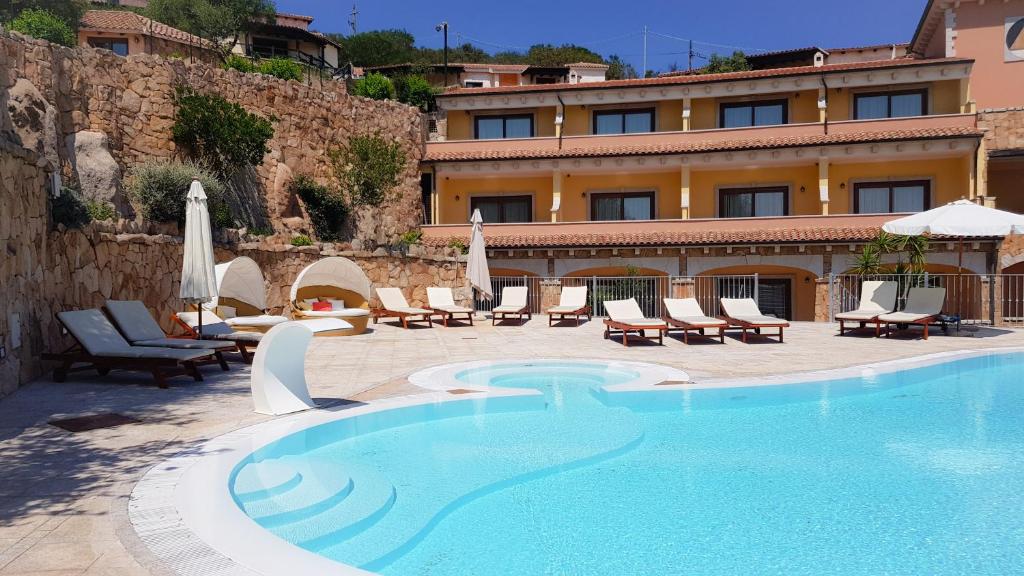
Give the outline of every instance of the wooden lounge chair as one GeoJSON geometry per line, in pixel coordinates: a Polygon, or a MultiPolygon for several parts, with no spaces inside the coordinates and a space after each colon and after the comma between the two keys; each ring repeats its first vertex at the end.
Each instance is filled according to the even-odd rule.
{"type": "Polygon", "coordinates": [[[163,347],[133,346],[126,341],[114,326],[99,309],[59,312],[57,318],[75,340],[76,344],[63,352],[44,354],[42,359],[56,361],[61,363],[54,371],[54,381],[63,382],[69,372],[96,369],[102,376],[114,369],[134,370],[150,372],[160,388],[167,388],[166,378],[178,375],[189,375],[196,381],[202,381],[202,376],[196,366],[201,363],[214,362],[214,351],[201,349],[175,349],[163,347]],[[86,366],[75,367],[78,363],[86,366]]]}
{"type": "Polygon", "coordinates": [[[690,331],[697,331],[701,336],[705,336],[705,330],[718,329],[718,339],[724,344],[724,335],[729,323],[724,320],[706,316],[695,298],[675,299],[665,297],[664,301],[666,312],[664,319],[669,325],[668,331],[675,329],[682,330],[684,343],[688,344],[688,336],[690,331]]]}
{"type": "Polygon", "coordinates": [[[604,338],[610,339],[614,331],[621,332],[623,345],[629,347],[629,333],[634,332],[640,336],[646,338],[646,330],[656,330],[658,344],[663,346],[663,337],[668,329],[668,324],[663,320],[646,318],[634,297],[627,300],[604,301],[603,304],[609,317],[604,320],[605,327],[604,338]]]}
{"type": "Polygon", "coordinates": [[[492,325],[495,325],[498,320],[504,321],[509,316],[517,316],[522,326],[524,315],[528,319],[532,319],[532,313],[530,312],[528,300],[528,287],[522,286],[507,286],[503,288],[502,292],[500,305],[492,309],[492,325]]]}
{"type": "Polygon", "coordinates": [[[569,316],[575,317],[576,325],[580,326],[580,317],[585,316],[591,321],[591,308],[587,303],[587,292],[588,290],[586,286],[577,286],[575,287],[563,287],[561,290],[559,304],[551,308],[546,311],[549,318],[549,326],[552,326],[555,321],[562,321],[569,316]]]}
{"type": "Polygon", "coordinates": [[[754,300],[749,298],[720,298],[723,315],[723,319],[727,321],[731,327],[736,327],[742,330],[741,340],[746,344],[748,329],[761,336],[761,330],[765,328],[778,328],[778,337],[781,344],[784,340],[783,333],[785,328],[791,325],[786,320],[763,315],[754,300]]]}
{"type": "Polygon", "coordinates": [[[236,350],[235,344],[226,341],[198,340],[192,337],[178,338],[168,337],[152,317],[144,304],[140,301],[123,301],[109,300],[104,307],[108,315],[121,333],[132,346],[164,347],[168,348],[206,350],[212,351],[225,372],[229,369],[222,353],[236,350]]]}
{"type": "Polygon", "coordinates": [[[264,333],[258,332],[236,331],[216,315],[211,312],[204,311],[202,317],[203,324],[201,337],[198,330],[199,324],[198,312],[179,312],[172,315],[173,319],[191,336],[205,340],[224,341],[232,343],[241,355],[245,363],[250,364],[252,360],[252,354],[248,349],[258,347],[264,333]]]}
{"type": "Polygon", "coordinates": [[[923,339],[928,340],[929,324],[934,323],[941,312],[945,299],[946,292],[944,288],[910,288],[906,303],[902,311],[878,315],[874,320],[877,332],[881,324],[885,326],[886,337],[890,336],[890,328],[892,324],[912,326],[910,325],[918,325],[923,327],[923,339]]]}
{"type": "MultiPolygon", "coordinates": [[[[861,286],[860,302],[856,310],[836,314],[835,318],[840,322],[840,336],[846,331],[865,328],[868,323],[873,323],[878,316],[895,310],[898,292],[898,283],[893,281],[864,281],[861,286]],[[859,324],[858,328],[848,328],[844,325],[848,322],[855,322],[859,324]]],[[[875,323],[876,337],[879,336],[879,324],[875,323]]]]}
{"type": "Polygon", "coordinates": [[[448,328],[448,323],[450,319],[455,320],[455,315],[465,315],[470,325],[473,325],[473,319],[474,309],[456,305],[454,301],[454,297],[452,289],[448,287],[427,287],[427,294],[429,305],[435,313],[441,316],[444,326],[448,328]]]}
{"type": "Polygon", "coordinates": [[[411,307],[399,288],[375,288],[384,308],[374,312],[374,323],[376,324],[379,318],[400,318],[403,328],[408,329],[409,322],[423,321],[427,323],[428,327],[432,327],[432,321],[433,311],[422,308],[411,307]]]}

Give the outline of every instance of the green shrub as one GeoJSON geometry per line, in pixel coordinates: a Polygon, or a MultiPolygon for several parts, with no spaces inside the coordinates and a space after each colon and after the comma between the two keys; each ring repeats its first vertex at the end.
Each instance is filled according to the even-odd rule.
{"type": "Polygon", "coordinates": [[[254,226],[248,229],[248,234],[255,236],[270,236],[274,233],[271,228],[267,227],[254,226]]]}
{"type": "Polygon", "coordinates": [[[297,235],[291,239],[291,245],[296,247],[309,246],[313,244],[311,239],[305,235],[297,235]]]}
{"type": "Polygon", "coordinates": [[[233,69],[245,73],[250,73],[258,71],[256,65],[248,59],[242,56],[235,54],[230,54],[222,64],[222,69],[233,69]]]}
{"type": "Polygon", "coordinates": [[[447,246],[450,249],[457,250],[461,254],[468,254],[469,248],[462,239],[455,238],[450,240],[447,246]]]}
{"type": "Polygon", "coordinates": [[[229,209],[225,200],[225,186],[210,172],[194,162],[162,161],[149,160],[131,167],[127,180],[127,190],[138,206],[145,220],[164,223],[171,222],[185,223],[185,199],[193,178],[198,178],[203,187],[208,198],[208,208],[211,214],[211,225],[218,227],[229,227],[232,223],[229,209]]]}
{"type": "Polygon", "coordinates": [[[348,148],[332,150],[329,153],[336,176],[353,204],[378,207],[387,199],[393,189],[398,185],[400,176],[406,161],[406,154],[398,142],[391,142],[378,135],[358,135],[350,138],[348,148]]]}
{"type": "Polygon", "coordinates": [[[379,100],[392,99],[396,99],[396,90],[394,85],[388,77],[378,73],[370,73],[355,83],[355,95],[379,100]]]}
{"type": "Polygon", "coordinates": [[[435,90],[423,75],[412,75],[405,76],[395,81],[397,96],[399,101],[419,108],[425,112],[429,112],[434,108],[435,90]]]}
{"type": "Polygon", "coordinates": [[[177,106],[175,122],[172,130],[174,141],[192,151],[194,157],[208,165],[219,175],[228,176],[245,167],[259,165],[269,150],[267,143],[273,136],[274,130],[270,120],[248,112],[238,104],[229,102],[216,94],[201,94],[187,87],[178,87],[174,101],[177,106]]]}
{"type": "Polygon", "coordinates": [[[21,11],[10,23],[10,29],[36,38],[71,47],[76,45],[76,35],[74,29],[67,23],[49,11],[44,9],[27,8],[21,11]]]}
{"type": "Polygon", "coordinates": [[[258,72],[286,80],[290,80],[301,81],[303,77],[303,68],[299,63],[287,58],[271,58],[260,61],[257,68],[258,72]]]}
{"type": "Polygon", "coordinates": [[[59,196],[50,199],[51,217],[54,227],[61,224],[70,229],[80,228],[86,225],[92,220],[88,208],[77,191],[63,186],[59,196]]]}
{"type": "Polygon", "coordinates": [[[117,213],[114,207],[110,203],[99,201],[88,200],[85,203],[86,208],[92,220],[97,221],[115,220],[117,217],[117,213]]]}
{"type": "Polygon", "coordinates": [[[422,230],[411,230],[406,232],[399,237],[399,243],[405,246],[416,245],[420,244],[422,237],[422,230]]]}
{"type": "Polygon", "coordinates": [[[349,208],[343,195],[339,192],[317,183],[307,176],[299,176],[292,182],[292,189],[302,200],[311,219],[316,236],[322,241],[332,242],[340,239],[349,214],[349,208]]]}

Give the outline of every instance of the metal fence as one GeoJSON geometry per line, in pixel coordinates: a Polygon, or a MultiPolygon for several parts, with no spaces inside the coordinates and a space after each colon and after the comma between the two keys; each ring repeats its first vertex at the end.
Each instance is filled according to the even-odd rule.
{"type": "Polygon", "coordinates": [[[744,275],[740,276],[701,276],[689,277],[667,276],[617,276],[547,277],[525,276],[491,276],[495,299],[488,301],[475,297],[476,310],[488,312],[500,303],[502,289],[509,286],[526,286],[529,290],[529,304],[532,313],[542,313],[545,307],[557,304],[557,296],[547,303],[543,302],[543,287],[553,286],[556,294],[561,287],[588,286],[587,297],[594,316],[607,316],[602,302],[609,300],[636,299],[646,317],[661,317],[664,313],[663,299],[681,295],[672,289],[674,285],[691,285],[684,295],[697,298],[706,314],[714,316],[720,313],[719,299],[724,297],[735,298],[747,297],[758,299],[758,275],[744,275]]]}
{"type": "Polygon", "coordinates": [[[947,290],[942,313],[959,316],[964,323],[1011,326],[1024,326],[1024,275],[993,274],[979,275],[971,273],[959,275],[922,273],[918,274],[888,274],[869,276],[845,275],[829,275],[829,320],[834,321],[836,314],[856,309],[859,305],[861,283],[867,280],[894,281],[898,283],[897,309],[903,309],[909,290],[916,287],[938,287],[947,290]]]}

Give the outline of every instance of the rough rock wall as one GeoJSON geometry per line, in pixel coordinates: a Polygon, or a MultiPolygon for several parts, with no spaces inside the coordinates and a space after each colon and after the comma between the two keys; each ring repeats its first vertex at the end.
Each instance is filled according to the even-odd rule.
{"type": "Polygon", "coordinates": [[[1024,107],[1018,108],[995,110],[987,110],[979,112],[978,119],[978,127],[986,131],[984,138],[985,146],[989,152],[1003,150],[1024,149],[1024,107]]]}
{"type": "MultiPolygon", "coordinates": [[[[418,167],[423,151],[422,115],[414,108],[391,101],[375,101],[348,95],[343,83],[326,81],[310,85],[179,60],[147,55],[120,57],[106,51],[83,48],[67,48],[0,30],[0,35],[0,94],[0,117],[7,111],[8,119],[24,146],[33,149],[51,162],[70,165],[74,142],[82,140],[81,133],[100,132],[106,135],[109,151],[123,174],[135,163],[151,158],[174,158],[181,154],[170,136],[174,120],[173,94],[178,85],[188,85],[203,93],[216,93],[256,114],[276,118],[269,153],[255,171],[235,180],[243,190],[240,196],[263,206],[252,207],[254,213],[265,211],[270,223],[277,232],[302,231],[307,227],[297,200],[288,192],[292,177],[304,174],[326,182],[332,177],[327,151],[344,145],[353,134],[378,133],[404,146],[408,161],[394,199],[382,213],[379,237],[368,238],[375,226],[359,217],[355,237],[384,243],[422,223],[418,167]]],[[[90,196],[111,200],[117,206],[121,205],[116,188],[103,192],[103,174],[89,177],[101,191],[90,192],[90,196]]],[[[89,147],[99,157],[104,151],[89,147]]],[[[89,141],[102,140],[91,134],[89,141]]]]}

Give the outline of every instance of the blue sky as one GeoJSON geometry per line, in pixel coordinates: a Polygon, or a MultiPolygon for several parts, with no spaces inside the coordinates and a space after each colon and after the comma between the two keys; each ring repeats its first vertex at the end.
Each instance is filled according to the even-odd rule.
{"type": "Polygon", "coordinates": [[[750,52],[808,46],[838,47],[909,41],[927,0],[784,0],[780,1],[750,0],[564,0],[330,0],[277,0],[278,10],[313,15],[316,30],[348,32],[348,15],[354,1],[358,9],[358,31],[400,27],[412,33],[420,46],[440,47],[443,41],[433,27],[444,19],[450,23],[450,44],[469,41],[491,52],[503,49],[523,49],[535,43],[578,43],[605,55],[617,54],[640,70],[643,48],[641,30],[648,25],[648,68],[665,70],[674,62],[685,68],[687,43],[662,36],[666,35],[695,40],[698,53],[731,52],[732,45],[750,52]]]}

